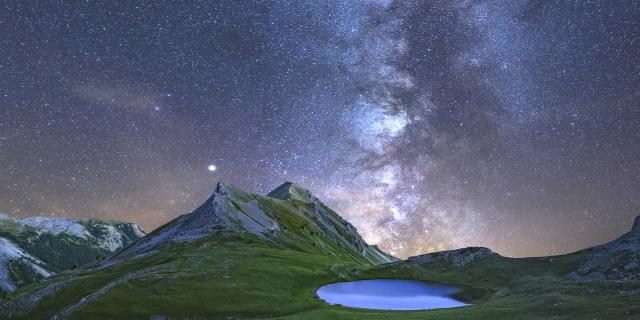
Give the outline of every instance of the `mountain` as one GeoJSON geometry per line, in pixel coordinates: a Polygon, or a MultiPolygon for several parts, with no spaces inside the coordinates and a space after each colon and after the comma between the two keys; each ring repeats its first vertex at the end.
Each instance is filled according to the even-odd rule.
{"type": "Polygon", "coordinates": [[[292,183],[285,183],[265,196],[251,194],[220,182],[210,198],[192,212],[181,216],[103,259],[26,286],[9,295],[0,306],[0,318],[17,319],[253,319],[407,319],[640,319],[640,282],[637,277],[638,241],[638,218],[630,232],[607,244],[560,256],[521,258],[504,257],[487,248],[475,247],[424,254],[404,260],[395,259],[365,242],[354,227],[325,205],[309,191],[292,183]],[[363,310],[326,304],[315,295],[316,289],[329,283],[363,279],[412,279],[451,285],[461,289],[453,296],[469,305],[460,308],[412,311],[363,310]]]}
{"type": "Polygon", "coordinates": [[[264,197],[243,192],[230,184],[218,183],[212,196],[193,212],[181,216],[156,230],[148,236],[103,262],[103,266],[153,252],[170,244],[192,242],[217,232],[226,233],[249,234],[262,240],[277,243],[301,250],[314,252],[320,251],[326,254],[340,256],[356,262],[377,264],[396,260],[373,246],[369,246],[358,233],[355,227],[330,209],[308,191],[290,182],[286,182],[264,197]]]}
{"type": "Polygon", "coordinates": [[[580,264],[577,270],[569,274],[568,278],[575,281],[588,281],[609,280],[625,282],[636,281],[640,281],[640,215],[635,220],[632,230],[612,242],[588,249],[584,252],[587,256],[580,264]]]}
{"type": "Polygon", "coordinates": [[[640,215],[635,221],[631,231],[609,243],[565,255],[544,257],[518,258],[503,257],[487,248],[472,247],[426,254],[363,271],[360,277],[399,278],[417,279],[456,285],[463,288],[458,298],[478,305],[470,310],[447,310],[444,314],[450,314],[453,319],[640,319],[640,215]]]}
{"type": "Polygon", "coordinates": [[[31,217],[23,219],[14,219],[6,214],[0,213],[0,290],[7,292],[12,292],[18,287],[45,278],[62,271],[75,268],[97,259],[101,259],[127,244],[145,235],[143,231],[135,224],[94,220],[77,220],[61,217],[31,217]]]}
{"type": "MultiPolygon", "coordinates": [[[[577,282],[606,281],[613,281],[625,283],[640,281],[640,215],[635,220],[631,231],[608,243],[583,250],[568,255],[555,257],[531,258],[536,259],[560,260],[565,261],[570,259],[576,266],[570,269],[568,273],[564,275],[567,280],[577,282]]],[[[485,261],[492,259],[508,259],[498,255],[487,248],[471,247],[459,249],[432,253],[411,257],[406,260],[406,263],[427,265],[431,268],[458,268],[477,261],[485,261]]],[[[527,260],[517,259],[523,261],[527,260]]]]}
{"type": "Polygon", "coordinates": [[[189,318],[204,315],[208,318],[230,318],[285,314],[321,305],[310,288],[341,278],[360,268],[397,261],[376,247],[368,245],[357,232],[356,228],[325,205],[307,190],[292,183],[285,183],[266,196],[247,193],[227,183],[218,183],[211,197],[191,213],[182,215],[105,259],[75,270],[52,277],[16,292],[0,309],[0,315],[21,318],[101,318],[110,319],[124,316],[128,318],[189,318]]]}

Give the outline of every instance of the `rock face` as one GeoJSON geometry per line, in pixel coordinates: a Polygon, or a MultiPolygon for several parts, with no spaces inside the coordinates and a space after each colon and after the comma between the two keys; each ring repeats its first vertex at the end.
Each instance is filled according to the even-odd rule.
{"type": "Polygon", "coordinates": [[[496,253],[487,248],[481,247],[466,247],[468,248],[455,249],[457,250],[444,251],[414,256],[407,259],[408,262],[421,264],[435,262],[439,262],[452,265],[456,267],[461,267],[480,258],[488,256],[497,255],[496,253]]]}
{"type": "MultiPolygon", "coordinates": [[[[297,237],[303,236],[299,241],[311,241],[320,236],[326,237],[341,249],[352,250],[372,261],[383,262],[393,261],[395,259],[387,255],[374,246],[369,246],[358,233],[355,227],[328,208],[307,190],[289,182],[285,183],[269,193],[266,197],[247,193],[229,184],[219,182],[212,196],[193,212],[183,215],[156,230],[134,245],[104,261],[103,265],[107,265],[137,256],[149,254],[170,243],[194,241],[216,233],[250,234],[269,241],[291,241],[292,233],[297,237]],[[321,232],[315,232],[312,223],[321,232]],[[294,225],[292,221],[302,221],[294,225]]],[[[325,248],[320,240],[317,246],[325,248]]]]}
{"type": "Polygon", "coordinates": [[[211,197],[193,212],[181,216],[156,230],[134,245],[115,256],[105,260],[102,264],[108,264],[149,252],[173,242],[190,242],[208,236],[217,231],[233,232],[243,230],[264,238],[269,234],[280,230],[278,223],[270,216],[261,210],[256,200],[245,201],[248,196],[228,183],[219,182],[211,197]]]}
{"type": "Polygon", "coordinates": [[[636,217],[631,231],[625,234],[619,238],[609,243],[594,247],[588,250],[587,258],[581,262],[578,270],[567,275],[570,280],[583,282],[590,281],[608,280],[625,282],[634,281],[640,281],[640,216],[636,217]]]}
{"type": "Polygon", "coordinates": [[[5,214],[0,214],[0,290],[7,292],[13,291],[18,287],[49,276],[54,273],[73,268],[104,257],[119,249],[125,245],[145,235],[143,231],[135,224],[94,220],[77,220],[61,217],[31,217],[23,219],[15,219],[5,214]]]}

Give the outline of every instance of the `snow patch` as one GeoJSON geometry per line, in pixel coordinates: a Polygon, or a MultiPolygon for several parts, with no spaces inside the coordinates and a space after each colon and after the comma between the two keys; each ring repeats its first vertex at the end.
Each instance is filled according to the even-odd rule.
{"type": "Polygon", "coordinates": [[[48,277],[52,274],[38,264],[44,264],[43,262],[24,252],[17,246],[7,239],[0,237],[0,288],[8,292],[15,291],[16,287],[11,280],[8,266],[8,262],[17,260],[22,262],[31,267],[36,272],[44,277],[48,277]]]}
{"type": "Polygon", "coordinates": [[[63,217],[30,217],[20,220],[16,220],[16,223],[20,225],[24,225],[36,228],[38,233],[47,232],[57,235],[63,233],[75,236],[86,240],[88,236],[91,236],[84,226],[71,219],[63,217]]]}
{"type": "Polygon", "coordinates": [[[133,224],[132,227],[133,231],[138,238],[144,237],[146,234],[137,224],[133,224]]]}

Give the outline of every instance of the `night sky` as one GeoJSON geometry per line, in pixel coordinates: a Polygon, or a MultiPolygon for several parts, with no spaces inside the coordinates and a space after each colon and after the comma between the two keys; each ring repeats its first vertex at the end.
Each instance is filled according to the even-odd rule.
{"type": "Polygon", "coordinates": [[[640,213],[640,3],[634,0],[516,1],[387,1],[383,0],[251,1],[5,1],[0,6],[0,211],[20,217],[42,215],[113,219],[136,222],[148,231],[196,207],[211,194],[217,181],[224,180],[250,192],[265,194],[286,180],[306,186],[358,228],[365,238],[398,257],[465,246],[486,246],[506,256],[558,255],[610,240],[630,229],[634,217],[640,213]]]}

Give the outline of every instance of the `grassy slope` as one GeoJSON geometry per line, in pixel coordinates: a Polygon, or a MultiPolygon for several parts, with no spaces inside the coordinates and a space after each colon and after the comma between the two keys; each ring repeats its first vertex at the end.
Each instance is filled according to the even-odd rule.
{"type": "MultiPolygon", "coordinates": [[[[0,236],[7,239],[19,247],[26,253],[46,263],[42,266],[49,272],[59,272],[65,270],[74,269],[89,262],[100,259],[111,254],[109,250],[99,247],[95,241],[88,241],[65,234],[59,234],[39,233],[37,229],[30,226],[20,226],[12,219],[1,219],[0,224],[0,236]]],[[[98,237],[105,232],[99,227],[110,224],[122,232],[125,241],[130,242],[135,240],[139,237],[133,230],[130,224],[114,221],[84,220],[79,221],[94,237],[98,237]]],[[[32,268],[18,261],[10,261],[8,265],[11,279],[14,283],[20,286],[42,279],[42,276],[34,272],[32,268]]]]}
{"type": "Polygon", "coordinates": [[[566,273],[579,263],[582,253],[548,258],[511,259],[502,257],[488,257],[479,262],[458,268],[449,266],[430,265],[426,267],[404,262],[370,268],[350,279],[389,278],[416,279],[440,283],[455,284],[464,289],[456,297],[474,305],[461,308],[420,311],[382,311],[360,310],[335,306],[325,306],[305,312],[272,319],[640,319],[640,284],[636,283],[623,284],[608,282],[597,282],[585,284],[570,283],[563,280],[566,273]]]}
{"type": "Polygon", "coordinates": [[[212,318],[235,316],[279,315],[305,310],[319,306],[319,302],[312,298],[312,288],[306,288],[298,283],[319,285],[334,278],[326,267],[336,263],[334,258],[278,248],[246,237],[225,239],[223,243],[216,245],[207,240],[188,245],[188,250],[184,250],[184,245],[177,245],[148,259],[142,259],[115,266],[106,272],[75,275],[76,282],[53,299],[45,300],[29,317],[48,318],[54,314],[50,311],[61,312],[60,306],[71,305],[90,293],[128,273],[144,270],[143,274],[113,288],[100,298],[73,313],[73,319],[102,318],[107,319],[125,315],[129,318],[148,318],[154,315],[164,315],[181,318],[203,315],[212,318]]]}
{"type": "MultiPolygon", "coordinates": [[[[144,259],[135,260],[109,268],[107,272],[65,275],[55,279],[75,278],[73,284],[53,299],[47,299],[27,318],[34,319],[47,319],[92,292],[128,273],[144,270],[144,274],[112,288],[97,300],[86,304],[73,313],[70,319],[111,319],[124,316],[128,319],[148,319],[155,315],[163,315],[169,318],[209,319],[270,317],[274,319],[609,319],[640,318],[640,296],[637,288],[609,283],[573,284],[561,281],[561,276],[581,258],[577,255],[553,258],[513,259],[494,257],[456,269],[434,266],[430,271],[419,265],[400,263],[370,268],[362,268],[343,259],[325,255],[304,253],[274,244],[269,244],[247,235],[206,239],[190,244],[175,245],[160,253],[144,259]],[[460,296],[475,305],[462,308],[425,311],[395,311],[391,312],[360,310],[327,305],[315,297],[314,291],[323,284],[346,280],[339,277],[340,273],[348,273],[347,279],[388,278],[410,278],[461,285],[464,289],[460,296]]],[[[39,284],[28,288],[43,287],[39,284]]]]}

